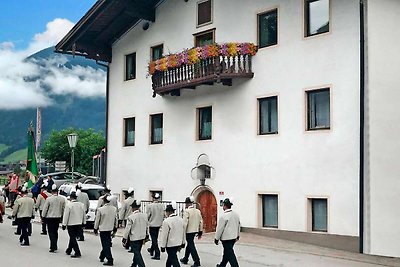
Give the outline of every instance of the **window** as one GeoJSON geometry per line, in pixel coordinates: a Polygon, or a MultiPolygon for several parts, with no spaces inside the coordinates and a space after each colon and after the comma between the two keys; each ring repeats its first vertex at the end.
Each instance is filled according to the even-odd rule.
{"type": "Polygon", "coordinates": [[[320,34],[324,33],[329,32],[330,15],[329,4],[330,6],[329,0],[305,0],[305,29],[306,37],[320,34]]]}
{"type": "Polygon", "coordinates": [[[136,53],[132,53],[132,54],[126,56],[126,71],[125,80],[131,80],[136,78],[136,53]]]}
{"type": "Polygon", "coordinates": [[[266,194],[268,195],[262,195],[262,209],[263,223],[263,227],[267,227],[278,228],[278,195],[270,194],[266,194]]]}
{"type": "Polygon", "coordinates": [[[163,114],[156,114],[150,116],[151,120],[151,144],[162,144],[163,140],[163,114]]]}
{"type": "Polygon", "coordinates": [[[199,1],[197,4],[197,27],[202,26],[207,24],[212,23],[212,0],[208,0],[204,1],[199,1]]]}
{"type": "Polygon", "coordinates": [[[278,133],[278,111],[277,96],[272,96],[274,97],[270,97],[258,99],[259,109],[259,135],[271,134],[275,134],[278,133]]]}
{"type": "Polygon", "coordinates": [[[326,88],[307,92],[307,130],[330,129],[330,93],[329,88],[326,88]]]}
{"type": "Polygon", "coordinates": [[[134,146],[135,144],[135,118],[125,118],[124,121],[124,130],[125,132],[124,137],[125,135],[124,142],[124,146],[134,146]]]}
{"type": "Polygon", "coordinates": [[[154,61],[160,59],[163,55],[163,44],[157,46],[151,47],[151,60],[154,61]]]}
{"type": "Polygon", "coordinates": [[[327,231],[327,220],[328,222],[327,213],[327,199],[321,199],[313,198],[315,199],[310,199],[311,201],[312,231],[328,232],[327,231]]]}
{"type": "Polygon", "coordinates": [[[162,191],[160,190],[150,190],[149,193],[149,199],[152,200],[154,195],[157,193],[158,193],[160,197],[159,196],[159,201],[162,201],[162,191]]]}
{"type": "Polygon", "coordinates": [[[194,33],[195,41],[195,46],[197,47],[215,43],[215,29],[214,29],[212,30],[211,30],[195,34],[194,33]]]}
{"type": "Polygon", "coordinates": [[[212,107],[203,107],[205,108],[200,108],[197,110],[198,116],[198,140],[210,140],[212,137],[212,107]]]}
{"type": "Polygon", "coordinates": [[[269,46],[276,45],[278,41],[278,10],[276,9],[271,11],[270,11],[258,15],[258,33],[259,47],[261,48],[269,46]]]}

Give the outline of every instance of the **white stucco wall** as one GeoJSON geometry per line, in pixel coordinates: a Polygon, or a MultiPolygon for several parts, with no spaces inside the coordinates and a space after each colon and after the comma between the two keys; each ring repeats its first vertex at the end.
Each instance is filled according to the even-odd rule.
{"type": "Polygon", "coordinates": [[[366,122],[368,127],[367,135],[369,138],[366,143],[369,154],[367,169],[369,192],[366,199],[368,215],[366,222],[367,227],[366,248],[368,253],[382,255],[400,257],[400,229],[399,225],[400,219],[400,181],[399,177],[400,169],[399,159],[400,151],[399,133],[400,129],[400,115],[398,107],[400,100],[399,89],[400,57],[398,46],[400,39],[400,32],[399,28],[400,22],[400,1],[392,0],[369,0],[367,17],[368,21],[368,57],[367,112],[366,122]]]}
{"type": "Polygon", "coordinates": [[[258,227],[260,223],[257,204],[258,192],[279,192],[279,229],[297,231],[307,231],[307,196],[325,196],[329,198],[329,211],[328,232],[334,234],[358,236],[358,194],[359,56],[359,38],[358,1],[338,0],[332,1],[331,33],[307,39],[303,38],[303,16],[302,1],[295,0],[267,1],[214,0],[214,13],[213,24],[197,29],[195,23],[196,1],[169,0],[163,3],[157,10],[155,23],[145,32],[139,25],[113,45],[113,59],[110,70],[110,102],[108,142],[108,180],[114,190],[134,186],[136,198],[148,199],[150,189],[162,189],[164,199],[184,200],[200,182],[191,179],[190,171],[195,165],[199,154],[206,153],[216,172],[215,179],[206,181],[218,198],[218,192],[223,191],[226,196],[234,196],[236,200],[234,207],[240,214],[243,227],[258,227]],[[194,90],[182,90],[180,98],[168,96],[152,98],[151,79],[146,77],[151,46],[164,42],[164,52],[178,52],[193,45],[193,33],[216,27],[216,42],[257,42],[257,13],[274,7],[279,7],[279,44],[273,47],[261,49],[253,59],[254,79],[235,82],[231,88],[220,85],[198,87],[194,90]],[[305,88],[331,85],[331,131],[305,132],[305,88]],[[279,108],[279,134],[272,136],[257,136],[257,97],[278,94],[279,108]],[[213,132],[211,141],[196,141],[196,107],[213,105],[213,132]],[[164,113],[164,141],[162,145],[149,145],[149,114],[164,113]],[[136,117],[136,146],[123,148],[123,117],[136,117]],[[137,52],[137,79],[124,82],[124,55],[137,52]]]}

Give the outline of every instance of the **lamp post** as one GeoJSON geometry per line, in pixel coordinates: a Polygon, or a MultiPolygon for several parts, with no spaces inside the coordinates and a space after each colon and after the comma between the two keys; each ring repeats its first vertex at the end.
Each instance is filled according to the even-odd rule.
{"type": "Polygon", "coordinates": [[[71,161],[72,177],[72,181],[74,178],[74,150],[76,146],[78,138],[78,134],[74,133],[72,133],[67,135],[68,142],[71,149],[71,161]]]}

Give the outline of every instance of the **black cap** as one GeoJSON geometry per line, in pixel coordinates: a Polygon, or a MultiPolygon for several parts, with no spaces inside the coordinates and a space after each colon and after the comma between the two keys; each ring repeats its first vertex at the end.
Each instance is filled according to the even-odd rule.
{"type": "Polygon", "coordinates": [[[141,201],[139,200],[134,200],[131,205],[132,208],[137,208],[141,207],[141,201]]]}
{"type": "Polygon", "coordinates": [[[228,198],[226,198],[223,200],[223,204],[228,206],[232,206],[233,205],[232,201],[228,198]]]}
{"type": "Polygon", "coordinates": [[[171,204],[168,204],[165,209],[165,211],[170,212],[174,212],[175,210],[171,204]]]}
{"type": "Polygon", "coordinates": [[[74,192],[73,190],[70,194],[70,198],[76,199],[77,197],[75,190],[74,192]]]}
{"type": "Polygon", "coordinates": [[[186,204],[190,204],[193,203],[192,199],[190,197],[186,197],[185,202],[186,204]]]}

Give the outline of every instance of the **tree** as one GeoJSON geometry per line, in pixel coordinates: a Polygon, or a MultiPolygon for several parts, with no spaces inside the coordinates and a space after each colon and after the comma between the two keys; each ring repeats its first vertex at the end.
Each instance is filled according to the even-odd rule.
{"type": "Polygon", "coordinates": [[[92,172],[92,159],[94,155],[98,154],[105,145],[105,140],[102,131],[96,132],[92,129],[85,130],[81,129],[77,130],[72,128],[57,131],[53,130],[50,135],[46,140],[41,151],[41,157],[46,159],[47,163],[53,164],[57,161],[66,161],[68,167],[71,169],[71,149],[68,144],[67,135],[74,132],[78,134],[78,141],[75,150],[74,171],[80,172],[87,175],[92,172]]]}

